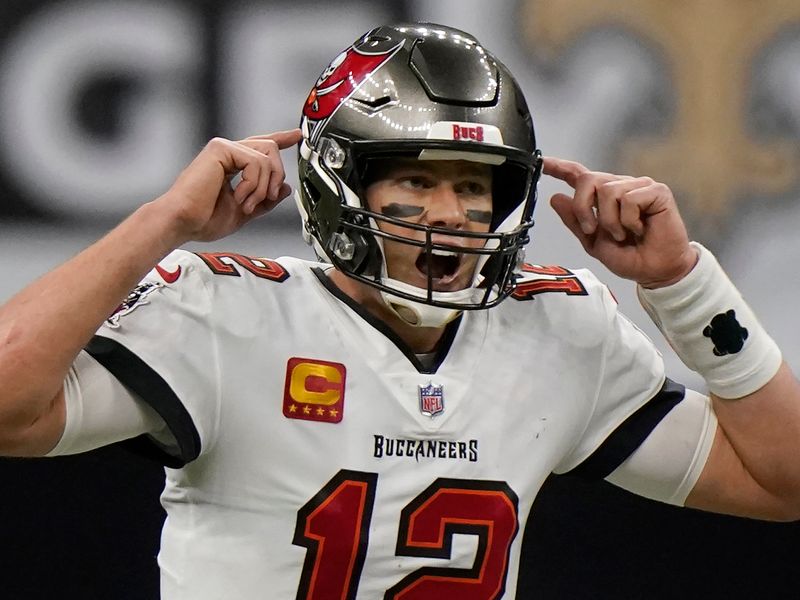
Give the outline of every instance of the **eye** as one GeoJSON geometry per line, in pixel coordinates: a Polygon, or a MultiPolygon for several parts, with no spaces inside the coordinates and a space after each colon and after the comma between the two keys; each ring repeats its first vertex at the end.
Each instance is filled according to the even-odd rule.
{"type": "Polygon", "coordinates": [[[462,182],[457,185],[457,192],[462,194],[479,196],[488,194],[490,190],[488,183],[481,180],[468,180],[462,182]]]}
{"type": "Polygon", "coordinates": [[[400,185],[403,187],[416,190],[421,189],[428,189],[434,186],[434,184],[429,177],[421,175],[408,175],[400,178],[400,185]]]}

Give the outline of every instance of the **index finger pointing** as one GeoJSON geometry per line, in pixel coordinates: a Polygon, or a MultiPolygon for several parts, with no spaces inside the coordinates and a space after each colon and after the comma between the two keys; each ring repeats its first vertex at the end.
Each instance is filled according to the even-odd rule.
{"type": "Polygon", "coordinates": [[[543,173],[565,182],[575,189],[579,177],[584,174],[590,172],[587,168],[578,162],[552,157],[544,157],[543,162],[543,173]]]}
{"type": "Polygon", "coordinates": [[[267,139],[275,141],[281,150],[289,148],[299,143],[302,138],[302,134],[299,128],[289,130],[281,131],[261,136],[253,136],[247,139],[267,139]]]}

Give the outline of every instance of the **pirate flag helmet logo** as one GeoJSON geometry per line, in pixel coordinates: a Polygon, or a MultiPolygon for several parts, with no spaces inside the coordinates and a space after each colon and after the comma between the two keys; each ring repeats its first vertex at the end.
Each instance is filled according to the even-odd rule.
{"type": "Polygon", "coordinates": [[[392,57],[402,44],[397,44],[388,49],[382,48],[378,45],[373,49],[367,44],[363,44],[359,47],[352,46],[338,55],[322,73],[312,89],[304,105],[303,115],[310,120],[318,121],[329,118],[336,110],[371,74],[392,57]]]}

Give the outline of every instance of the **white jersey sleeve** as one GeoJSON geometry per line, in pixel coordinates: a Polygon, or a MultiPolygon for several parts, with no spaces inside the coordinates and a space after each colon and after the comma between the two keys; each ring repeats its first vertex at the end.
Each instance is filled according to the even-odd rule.
{"type": "Polygon", "coordinates": [[[65,427],[59,442],[46,456],[55,456],[76,454],[143,435],[149,436],[153,443],[169,454],[175,454],[178,449],[164,421],[153,408],[141,400],[87,353],[83,351],[77,356],[64,382],[65,412],[65,427]]]}
{"type": "Polygon", "coordinates": [[[666,378],[662,357],[648,337],[618,310],[617,303],[606,286],[601,284],[587,271],[580,274],[593,294],[599,294],[605,316],[605,331],[601,357],[602,363],[597,383],[594,405],[588,413],[583,432],[553,471],[557,473],[567,473],[592,478],[603,478],[613,471],[639,446],[655,427],[674,406],[683,400],[685,389],[666,378]]]}
{"type": "Polygon", "coordinates": [[[717,427],[717,421],[708,397],[691,390],[686,390],[684,399],[667,414],[645,440],[639,448],[606,478],[609,482],[639,495],[666,503],[682,506],[700,476],[711,449],[717,427]]]}
{"type": "MultiPolygon", "coordinates": [[[[137,397],[150,406],[167,425],[177,447],[174,452],[163,452],[164,448],[142,447],[140,451],[158,456],[167,466],[176,467],[191,461],[213,445],[216,435],[220,400],[219,363],[210,298],[204,278],[208,270],[197,255],[182,251],[174,251],[150,272],[103,324],[85,350],[137,397]]],[[[88,406],[92,399],[83,399],[88,406]]]]}

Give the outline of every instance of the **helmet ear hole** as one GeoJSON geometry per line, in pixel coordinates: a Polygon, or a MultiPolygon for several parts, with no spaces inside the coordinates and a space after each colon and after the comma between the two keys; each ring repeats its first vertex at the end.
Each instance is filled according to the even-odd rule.
{"type": "Polygon", "coordinates": [[[366,221],[363,215],[346,215],[340,229],[331,236],[328,245],[328,253],[336,267],[348,273],[372,278],[381,277],[383,254],[379,244],[373,235],[364,232],[356,228],[356,224],[360,228],[365,226],[359,221],[366,221]]]}

